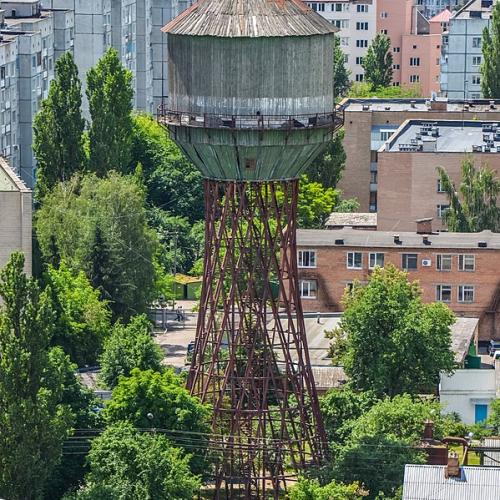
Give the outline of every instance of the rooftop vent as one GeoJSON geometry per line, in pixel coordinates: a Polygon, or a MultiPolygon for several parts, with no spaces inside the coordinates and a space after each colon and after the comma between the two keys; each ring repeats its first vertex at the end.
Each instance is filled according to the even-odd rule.
{"type": "Polygon", "coordinates": [[[368,104],[363,104],[362,106],[362,110],[365,111],[369,111],[370,109],[370,105],[368,104]]]}
{"type": "Polygon", "coordinates": [[[393,235],[394,243],[397,244],[402,244],[402,240],[401,242],[399,234],[395,234],[393,235]]]}
{"type": "Polygon", "coordinates": [[[344,239],[336,239],[335,241],[335,245],[344,245],[344,239]]]}
{"type": "Polygon", "coordinates": [[[472,152],[482,152],[482,146],[480,145],[473,145],[472,148],[472,152]]]}
{"type": "Polygon", "coordinates": [[[424,241],[422,241],[424,245],[431,245],[431,241],[429,239],[429,235],[424,235],[422,239],[424,241]]]}
{"type": "Polygon", "coordinates": [[[385,109],[387,111],[388,111],[392,108],[389,106],[385,106],[384,110],[385,109]]]}
{"type": "Polygon", "coordinates": [[[493,110],[497,108],[495,106],[495,102],[494,100],[490,100],[489,103],[490,110],[491,109],[493,110]]]}
{"type": "Polygon", "coordinates": [[[445,472],[445,476],[448,477],[460,477],[461,474],[460,469],[458,454],[454,452],[450,452],[448,458],[447,467],[446,465],[445,472]]]}
{"type": "Polygon", "coordinates": [[[478,243],[478,247],[481,248],[487,248],[487,242],[485,241],[479,241],[478,243]]]}
{"type": "Polygon", "coordinates": [[[416,106],[417,102],[415,100],[411,100],[410,102],[411,108],[416,108],[416,106]]]}

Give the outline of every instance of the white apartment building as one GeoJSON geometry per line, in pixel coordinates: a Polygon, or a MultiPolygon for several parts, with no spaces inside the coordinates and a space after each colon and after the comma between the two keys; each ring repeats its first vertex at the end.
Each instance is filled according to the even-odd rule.
{"type": "Polygon", "coordinates": [[[441,12],[448,7],[451,11],[452,10],[464,3],[464,0],[416,0],[416,5],[421,6],[420,11],[427,19],[429,19],[434,16],[441,12]]]}
{"type": "Polygon", "coordinates": [[[339,38],[341,47],[345,54],[347,66],[351,73],[350,77],[352,81],[361,82],[364,78],[364,71],[361,65],[366,54],[368,47],[375,36],[377,31],[376,23],[377,19],[377,0],[318,0],[314,2],[307,2],[307,5],[331,22],[341,30],[336,34],[339,38]]]}
{"type": "Polygon", "coordinates": [[[490,26],[493,6],[495,0],[472,0],[455,12],[450,21],[448,32],[444,34],[443,39],[441,65],[441,77],[440,86],[442,95],[452,99],[478,99],[483,97],[481,91],[481,79],[480,68],[482,61],[482,35],[484,28],[490,26]]]}

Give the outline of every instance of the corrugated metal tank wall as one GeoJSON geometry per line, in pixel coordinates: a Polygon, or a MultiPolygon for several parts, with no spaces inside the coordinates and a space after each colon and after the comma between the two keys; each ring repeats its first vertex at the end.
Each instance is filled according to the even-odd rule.
{"type": "Polygon", "coordinates": [[[169,106],[171,110],[195,113],[208,113],[233,115],[255,115],[258,111],[263,115],[294,115],[330,112],[333,108],[333,34],[313,36],[297,36],[261,38],[232,38],[174,35],[170,34],[168,43],[170,100],[169,106]]]}

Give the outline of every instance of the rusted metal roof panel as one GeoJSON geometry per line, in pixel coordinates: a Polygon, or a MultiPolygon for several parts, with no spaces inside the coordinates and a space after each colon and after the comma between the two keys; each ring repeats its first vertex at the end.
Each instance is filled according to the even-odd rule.
{"type": "Polygon", "coordinates": [[[162,30],[167,33],[182,35],[228,37],[268,37],[307,36],[333,33],[339,31],[332,24],[308,7],[300,0],[200,0],[169,23],[162,30]]]}

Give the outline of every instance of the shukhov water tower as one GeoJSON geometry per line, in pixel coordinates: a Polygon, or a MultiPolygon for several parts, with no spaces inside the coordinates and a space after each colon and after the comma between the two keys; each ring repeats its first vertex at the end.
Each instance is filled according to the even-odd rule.
{"type": "Polygon", "coordinates": [[[216,488],[219,498],[236,498],[240,491],[245,498],[276,498],[302,467],[320,462],[324,455],[325,437],[308,355],[297,274],[296,244],[298,177],[323,149],[337,126],[333,99],[333,26],[298,0],[201,0],[164,27],[168,39],[170,97],[160,109],[159,116],[180,148],[203,173],[206,210],[204,275],[194,355],[188,379],[189,391],[214,407],[211,449],[217,457],[216,488]]]}

